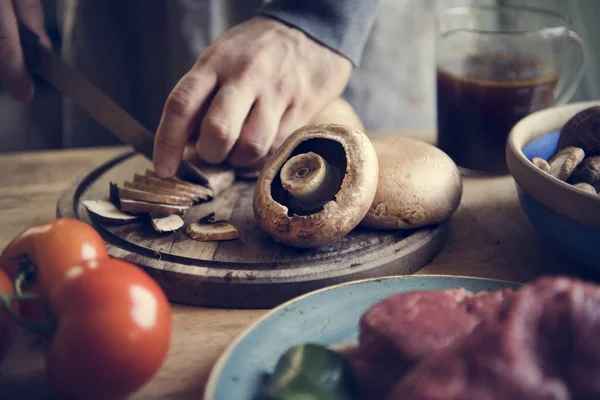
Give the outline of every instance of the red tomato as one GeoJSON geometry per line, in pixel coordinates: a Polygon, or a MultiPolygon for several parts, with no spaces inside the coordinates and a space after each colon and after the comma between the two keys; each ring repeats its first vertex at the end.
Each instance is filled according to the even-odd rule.
{"type": "MultiPolygon", "coordinates": [[[[29,263],[34,266],[35,277],[33,285],[25,285],[27,292],[39,292],[42,286],[44,291],[50,290],[53,284],[67,268],[89,260],[104,259],[109,258],[103,239],[90,225],[75,219],[58,219],[30,227],[14,238],[7,246],[0,255],[0,266],[13,279],[17,276],[21,267],[29,263]]],[[[23,315],[36,319],[40,317],[40,303],[28,301],[22,304],[21,311],[23,315]]]]}
{"type": "Polygon", "coordinates": [[[117,259],[107,259],[75,265],[66,270],[60,279],[55,282],[48,294],[49,303],[57,319],[57,328],[46,349],[46,363],[49,379],[57,390],[67,398],[88,399],[110,399],[122,397],[136,390],[151,378],[163,363],[170,345],[171,325],[171,313],[168,301],[157,283],[137,266],[117,259]]]}
{"type": "MultiPolygon", "coordinates": [[[[0,363],[1,363],[11,344],[17,331],[17,325],[12,318],[0,304],[0,363]]],[[[6,274],[0,269],[0,293],[5,294],[10,294],[14,293],[12,283],[6,274]]],[[[13,309],[17,310],[16,304],[13,304],[13,309]]]]}

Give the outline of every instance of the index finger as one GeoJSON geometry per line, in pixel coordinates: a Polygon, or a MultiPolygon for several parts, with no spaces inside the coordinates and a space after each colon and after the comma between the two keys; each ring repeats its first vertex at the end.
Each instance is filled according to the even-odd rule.
{"type": "Polygon", "coordinates": [[[153,161],[157,174],[162,177],[172,176],[176,171],[182,158],[184,148],[191,134],[191,130],[198,112],[209,98],[217,82],[217,75],[209,71],[203,71],[191,70],[177,84],[169,96],[165,104],[162,117],[157,130],[154,142],[153,161]]]}

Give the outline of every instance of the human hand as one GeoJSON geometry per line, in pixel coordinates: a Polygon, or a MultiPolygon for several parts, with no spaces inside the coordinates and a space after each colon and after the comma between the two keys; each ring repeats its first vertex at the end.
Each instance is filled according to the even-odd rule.
{"type": "Polygon", "coordinates": [[[196,149],[201,161],[214,164],[226,161],[236,167],[256,166],[272,150],[278,148],[293,130],[305,124],[333,99],[341,94],[350,77],[352,66],[349,60],[312,40],[302,32],[271,19],[257,17],[230,29],[202,53],[190,71],[183,76],[167,99],[154,142],[154,166],[159,176],[166,177],[175,173],[187,141],[197,138],[196,149]]]}
{"type": "Polygon", "coordinates": [[[43,8],[40,0],[0,0],[0,82],[5,90],[18,100],[24,102],[30,101],[34,95],[34,88],[33,83],[26,69],[24,58],[19,37],[17,21],[20,21],[38,35],[42,44],[48,48],[52,46],[45,29],[43,8]]]}

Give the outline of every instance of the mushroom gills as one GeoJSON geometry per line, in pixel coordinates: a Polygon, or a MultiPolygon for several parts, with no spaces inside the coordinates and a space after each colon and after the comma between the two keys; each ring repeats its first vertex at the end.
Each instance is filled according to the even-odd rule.
{"type": "Polygon", "coordinates": [[[335,200],[335,196],[341,188],[347,166],[346,156],[342,144],[335,140],[324,138],[311,138],[299,144],[281,168],[272,183],[272,193],[273,199],[288,208],[288,216],[299,215],[310,215],[322,210],[324,205],[330,201],[335,200]]]}

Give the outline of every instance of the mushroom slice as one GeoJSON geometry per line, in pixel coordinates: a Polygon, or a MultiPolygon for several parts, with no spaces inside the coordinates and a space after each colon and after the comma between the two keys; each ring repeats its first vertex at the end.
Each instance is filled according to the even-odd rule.
{"type": "Polygon", "coordinates": [[[140,218],[140,216],[125,213],[118,209],[111,201],[103,200],[83,200],[82,203],[88,211],[98,217],[101,221],[109,223],[121,224],[136,220],[140,218]]]}
{"type": "Polygon", "coordinates": [[[239,234],[236,228],[225,220],[214,220],[214,213],[212,213],[207,216],[202,218],[197,222],[189,224],[186,228],[186,233],[191,239],[199,241],[218,241],[233,240],[238,238],[239,234]]]}
{"type": "Polygon", "coordinates": [[[450,157],[438,148],[421,140],[394,135],[381,138],[373,141],[379,164],[379,174],[376,194],[368,213],[361,222],[362,227],[381,230],[414,229],[441,223],[450,218],[457,209],[461,201],[463,185],[459,169],[450,157]]]}
{"type": "Polygon", "coordinates": [[[539,157],[535,157],[530,161],[537,167],[541,170],[547,173],[550,173],[551,168],[549,163],[544,159],[539,157]]]}
{"type": "Polygon", "coordinates": [[[182,215],[191,207],[187,206],[183,206],[162,204],[152,203],[141,201],[124,199],[120,199],[120,206],[121,210],[134,213],[146,213],[158,215],[171,215],[173,214],[182,215]]]}
{"type": "Polygon", "coordinates": [[[182,190],[165,188],[160,186],[149,184],[137,182],[131,182],[127,181],[122,185],[126,188],[137,190],[162,194],[169,195],[177,196],[185,198],[192,202],[200,200],[197,196],[186,191],[182,190]]]}
{"type": "Polygon", "coordinates": [[[347,234],[356,227],[368,211],[374,197],[377,186],[378,167],[377,156],[370,140],[363,132],[344,125],[330,124],[310,124],[295,130],[266,162],[256,183],[253,198],[253,212],[259,226],[279,243],[295,247],[306,248],[323,246],[347,234]]]}
{"type": "Polygon", "coordinates": [[[191,150],[184,151],[184,159],[193,164],[208,181],[208,186],[212,191],[215,197],[233,185],[236,177],[236,173],[234,168],[226,164],[215,165],[207,164],[199,159],[195,150],[194,146],[187,145],[185,149],[189,148],[191,150]]]}
{"type": "Polygon", "coordinates": [[[181,193],[186,193],[197,198],[201,200],[207,200],[212,199],[213,195],[211,190],[208,188],[203,188],[202,190],[196,189],[192,189],[184,185],[179,184],[174,182],[171,182],[158,178],[136,174],[135,173],[133,181],[135,183],[140,183],[174,191],[177,191],[181,193]]]}
{"type": "Polygon", "coordinates": [[[173,232],[178,230],[184,226],[184,220],[178,215],[173,214],[164,217],[160,216],[151,216],[151,222],[153,227],[155,231],[160,232],[173,232]]]}
{"type": "Polygon", "coordinates": [[[209,196],[213,196],[213,191],[209,187],[197,184],[187,181],[181,179],[174,176],[167,178],[160,178],[157,173],[151,170],[146,170],[146,176],[157,179],[176,184],[178,188],[184,189],[184,188],[192,192],[196,193],[205,194],[209,196]]]}
{"type": "Polygon", "coordinates": [[[551,175],[562,181],[567,181],[572,173],[585,157],[584,151],[580,148],[576,147],[566,147],[558,152],[555,156],[551,158],[549,162],[550,168],[550,175],[551,175]]]}
{"type": "Polygon", "coordinates": [[[191,201],[188,197],[184,197],[176,195],[162,194],[149,191],[145,191],[137,189],[127,188],[117,188],[119,198],[133,200],[143,201],[153,203],[176,205],[191,206],[191,201]]]}
{"type": "Polygon", "coordinates": [[[586,192],[593,194],[597,194],[595,187],[587,183],[583,182],[580,183],[574,184],[573,186],[578,188],[586,192]]]}

